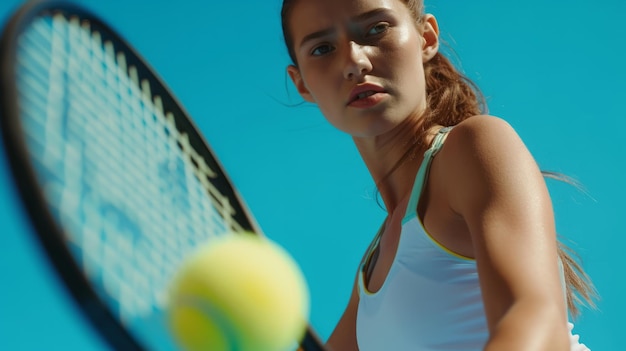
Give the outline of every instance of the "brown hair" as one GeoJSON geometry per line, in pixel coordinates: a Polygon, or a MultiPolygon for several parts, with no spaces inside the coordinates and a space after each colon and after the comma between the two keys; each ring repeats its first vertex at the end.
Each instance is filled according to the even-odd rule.
{"type": "MultiPolygon", "coordinates": [[[[468,78],[459,72],[450,61],[439,51],[433,58],[424,63],[424,68],[426,84],[427,108],[424,117],[425,121],[421,130],[416,132],[423,132],[430,126],[437,124],[444,126],[453,126],[472,116],[486,113],[487,105],[484,97],[477,86],[468,78]]],[[[575,317],[579,312],[578,306],[586,304],[593,307],[593,298],[598,295],[591,281],[578,262],[570,249],[559,241],[558,246],[558,254],[563,264],[568,308],[571,314],[575,317]]],[[[289,30],[288,20],[291,9],[297,0],[283,0],[281,15],[281,20],[284,40],[291,60],[297,67],[297,63],[293,47],[293,39],[289,30]]],[[[401,0],[411,13],[418,25],[422,23],[424,16],[424,0],[401,0]]],[[[551,172],[542,172],[545,177],[552,178],[576,185],[575,181],[566,176],[551,172]]],[[[405,154],[393,168],[391,173],[403,162],[411,158],[414,154],[413,148],[420,146],[416,143],[405,154]]]]}

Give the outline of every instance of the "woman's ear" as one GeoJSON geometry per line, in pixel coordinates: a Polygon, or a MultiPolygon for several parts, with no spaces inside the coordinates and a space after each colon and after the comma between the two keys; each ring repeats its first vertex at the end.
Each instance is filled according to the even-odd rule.
{"type": "Polygon", "coordinates": [[[287,66],[287,71],[298,92],[305,101],[313,103],[315,102],[312,95],[306,86],[299,70],[296,66],[292,65],[287,66]]]}
{"type": "Polygon", "coordinates": [[[423,19],[422,36],[424,41],[422,51],[423,61],[426,62],[433,58],[437,54],[439,47],[439,30],[437,21],[435,17],[430,14],[426,14],[423,19]]]}

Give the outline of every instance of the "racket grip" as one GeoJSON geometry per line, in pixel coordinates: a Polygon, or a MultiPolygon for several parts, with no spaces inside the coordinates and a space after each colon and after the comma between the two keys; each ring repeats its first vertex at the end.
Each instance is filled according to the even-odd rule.
{"type": "Polygon", "coordinates": [[[307,327],[306,333],[301,343],[301,347],[297,351],[332,351],[325,347],[321,340],[310,327],[307,327]]]}

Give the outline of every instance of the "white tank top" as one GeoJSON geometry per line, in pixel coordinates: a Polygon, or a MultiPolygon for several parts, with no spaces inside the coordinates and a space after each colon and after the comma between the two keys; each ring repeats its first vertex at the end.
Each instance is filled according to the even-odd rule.
{"type": "MultiPolygon", "coordinates": [[[[450,128],[443,128],[436,136],[430,149],[426,153],[415,180],[406,214],[402,221],[401,233],[395,257],[382,287],[374,293],[368,291],[364,280],[365,268],[378,244],[382,230],[378,233],[361,264],[358,277],[359,299],[356,324],[357,342],[360,351],[439,351],[444,350],[467,351],[480,351],[488,338],[488,331],[475,260],[452,252],[434,240],[426,231],[417,215],[417,206],[432,159],[441,147],[450,128]]],[[[579,345],[577,336],[572,341],[572,350],[588,350],[579,345]]]]}

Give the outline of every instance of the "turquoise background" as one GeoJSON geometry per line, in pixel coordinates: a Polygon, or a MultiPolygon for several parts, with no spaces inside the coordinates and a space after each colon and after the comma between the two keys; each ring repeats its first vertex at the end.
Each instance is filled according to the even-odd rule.
{"type": "MultiPolygon", "coordinates": [[[[306,274],[312,297],[311,323],[324,338],[328,337],[345,306],[360,256],[385,215],[373,199],[374,186],[349,138],[331,128],[314,106],[301,103],[284,70],[289,61],[280,38],[279,0],[209,1],[158,1],[84,0],[80,3],[99,14],[132,43],[164,79],[185,106],[220,157],[266,233],[290,251],[306,274]]],[[[626,243],[624,227],[624,130],[626,126],[626,73],[625,24],[626,2],[615,0],[582,1],[570,0],[508,2],[493,0],[461,1],[427,1],[428,10],[438,17],[443,37],[454,50],[462,70],[480,86],[488,98],[490,113],[505,118],[516,128],[543,169],[562,172],[579,180],[585,187],[585,192],[550,180],[559,233],[579,255],[601,294],[597,311],[585,310],[574,329],[593,350],[623,350],[618,344],[626,313],[623,254],[626,243]]],[[[0,350],[103,350],[103,344],[75,308],[42,255],[15,194],[4,157],[0,153],[0,350]]],[[[3,0],[0,6],[0,20],[2,24],[21,1],[3,0]]]]}

